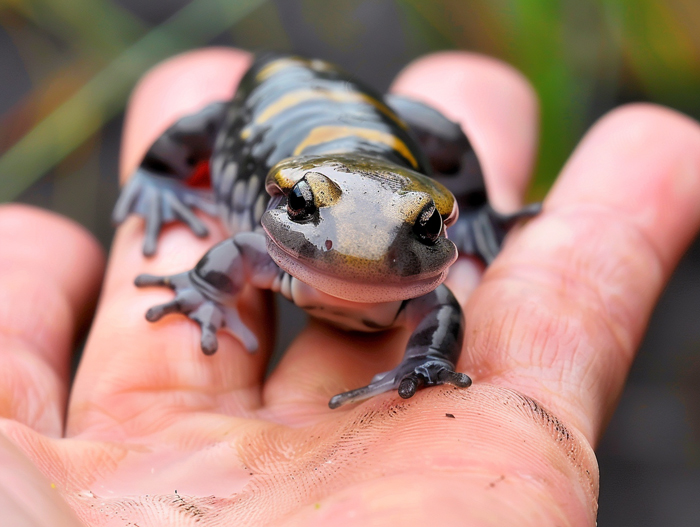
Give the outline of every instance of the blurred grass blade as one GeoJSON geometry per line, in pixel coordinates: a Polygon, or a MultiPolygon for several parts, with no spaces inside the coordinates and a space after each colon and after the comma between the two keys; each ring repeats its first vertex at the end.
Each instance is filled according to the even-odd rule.
{"type": "Polygon", "coordinates": [[[76,93],[40,122],[5,153],[0,159],[0,202],[12,200],[97,131],[103,124],[121,111],[133,85],[144,72],[155,63],[175,53],[205,44],[212,38],[232,26],[267,0],[194,0],[132,45],[90,80],[76,93]]]}
{"type": "Polygon", "coordinates": [[[534,87],[541,101],[541,123],[540,132],[541,152],[535,170],[533,193],[539,198],[546,192],[575,146],[587,123],[587,110],[595,97],[602,93],[601,85],[611,82],[607,70],[616,67],[617,52],[612,51],[600,29],[604,21],[600,8],[594,3],[565,0],[554,2],[547,0],[472,0],[468,4],[460,0],[397,0],[424,37],[425,43],[433,50],[448,48],[483,50],[486,42],[491,53],[521,70],[534,87]]]}
{"type": "Polygon", "coordinates": [[[88,55],[98,60],[106,56],[112,58],[150,30],[146,23],[113,0],[12,0],[11,8],[33,24],[57,37],[79,53],[88,55]]]}

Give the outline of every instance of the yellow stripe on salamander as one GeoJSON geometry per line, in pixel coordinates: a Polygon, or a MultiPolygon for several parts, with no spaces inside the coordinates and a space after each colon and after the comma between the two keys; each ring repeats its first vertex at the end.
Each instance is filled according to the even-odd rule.
{"type": "Polygon", "coordinates": [[[286,57],[272,61],[264,66],[256,75],[256,79],[259,83],[263,81],[279,71],[295,66],[306,66],[316,71],[324,71],[333,70],[334,68],[331,64],[317,59],[306,59],[299,57],[286,57]]]}
{"type": "Polygon", "coordinates": [[[320,126],[315,128],[298,144],[293,153],[294,156],[298,156],[308,147],[339,139],[346,137],[360,137],[368,140],[385,144],[401,154],[404,158],[408,160],[414,168],[418,169],[418,164],[415,158],[405,144],[399,139],[391,134],[372,129],[346,126],[320,126]]]}
{"type": "Polygon", "coordinates": [[[370,104],[405,129],[406,127],[405,123],[397,117],[395,113],[382,102],[372,97],[362,93],[356,92],[347,92],[327,90],[321,90],[301,89],[285,94],[274,102],[266,107],[254,121],[257,124],[262,124],[280,113],[298,104],[311,100],[325,100],[337,102],[357,102],[370,104]]]}

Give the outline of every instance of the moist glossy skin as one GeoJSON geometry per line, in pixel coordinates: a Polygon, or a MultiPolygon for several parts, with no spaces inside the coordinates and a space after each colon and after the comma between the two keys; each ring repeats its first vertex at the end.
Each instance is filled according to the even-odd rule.
{"type": "Polygon", "coordinates": [[[347,156],[366,156],[365,171],[372,171],[371,161],[409,169],[425,174],[430,171],[430,165],[407,125],[383,100],[382,96],[327,62],[293,57],[264,56],[255,61],[243,78],[229,107],[214,146],[212,160],[212,183],[220,215],[232,234],[258,229],[262,215],[269,206],[269,196],[265,190],[266,177],[278,162],[314,155],[341,154],[347,156]]]}
{"type": "Polygon", "coordinates": [[[256,60],[242,80],[233,101],[215,103],[175,123],[154,143],[121,195],[113,216],[119,222],[132,212],[146,218],[145,254],[153,254],[161,224],[174,220],[185,221],[198,236],[207,232],[191,207],[218,214],[233,237],[212,247],[192,270],[169,276],[140,275],[135,282],[139,286],[164,286],[175,290],[174,300],[147,310],[146,318],[153,322],[170,313],[182,313],[201,326],[201,348],[206,355],[217,351],[217,330],[226,328],[251,352],[258,348],[257,337],[244,325],[237,310],[237,295],[246,283],[278,292],[313,315],[346,329],[376,331],[404,324],[412,330],[403,359],[395,369],[377,374],[367,386],[334,396],[329,403],[331,409],[396,388],[403,398],[411,397],[419,387],[448,383],[466,388],[472,380],[454,369],[462,347],[464,323],[461,307],[442,281],[458,253],[474,255],[487,262],[493,259],[510,224],[533,210],[507,216],[496,213],[488,203],[478,160],[462,129],[425,104],[395,96],[385,98],[325,61],[267,55],[256,60]],[[210,167],[211,192],[200,188],[210,167]],[[457,203],[464,206],[465,214],[459,219],[457,203]],[[442,183],[430,177],[434,168],[442,183]],[[448,188],[458,191],[457,200],[448,188]]]}
{"type": "Polygon", "coordinates": [[[448,268],[457,257],[456,246],[445,237],[445,228],[440,226],[437,238],[428,242],[420,238],[414,231],[421,214],[429,215],[436,210],[447,226],[454,221],[457,211],[452,194],[439,183],[413,171],[363,156],[336,155],[294,159],[279,163],[268,175],[266,186],[272,196],[283,196],[301,181],[306,184],[315,201],[315,213],[301,221],[291,218],[283,201],[281,205],[266,212],[262,218],[262,225],[268,237],[268,252],[281,268],[308,284],[330,295],[357,302],[385,302],[417,297],[434,289],[443,281],[448,268]]]}

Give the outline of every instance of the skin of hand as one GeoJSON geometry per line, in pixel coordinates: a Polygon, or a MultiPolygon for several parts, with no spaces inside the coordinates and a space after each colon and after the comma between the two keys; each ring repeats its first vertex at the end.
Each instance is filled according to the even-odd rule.
{"type": "MultiPolygon", "coordinates": [[[[69,361],[78,329],[89,321],[102,278],[104,259],[95,241],[79,227],[49,213],[14,204],[0,208],[0,502],[7,526],[89,526],[347,525],[594,526],[597,506],[598,474],[593,448],[612,412],[657,296],[700,225],[700,126],[690,119],[660,106],[634,105],[616,109],[593,126],[571,157],[545,201],[542,213],[509,235],[502,253],[484,274],[469,260],[459,260],[448,282],[464,305],[467,323],[465,347],[457,369],[475,378],[471,388],[438,387],[422,390],[406,401],[394,392],[332,411],[326,406],[331,395],[361,385],[399,361],[408,334],[401,330],[371,335],[348,334],[314,321],[300,334],[269,379],[264,374],[271,347],[269,295],[246,289],[239,302],[246,322],[261,339],[262,351],[248,355],[235,338],[220,332],[220,348],[213,357],[201,354],[196,323],[175,315],[150,325],[143,317],[148,307],[171,299],[169,290],[134,288],[133,279],[139,273],[167,274],[188,269],[224,232],[209,218],[210,237],[201,241],[180,224],[166,227],[155,258],[142,257],[143,222],[132,217],[118,230],[85,351],[75,381],[69,386],[69,361]]],[[[417,60],[399,75],[392,90],[427,101],[463,125],[481,158],[494,207],[505,212],[518,208],[535,159],[538,110],[534,92],[518,72],[494,60],[467,53],[443,53],[417,60]]],[[[212,101],[229,98],[251,57],[235,50],[207,49],[176,57],[152,70],[135,90],[126,119],[122,165],[123,180],[131,173],[152,141],[175,119],[212,101]]]]}

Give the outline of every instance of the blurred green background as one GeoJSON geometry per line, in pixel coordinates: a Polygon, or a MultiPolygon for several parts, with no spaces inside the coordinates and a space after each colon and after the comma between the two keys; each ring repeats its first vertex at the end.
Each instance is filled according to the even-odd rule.
{"type": "MultiPolygon", "coordinates": [[[[117,195],[117,162],[122,113],[132,86],[149,67],[174,53],[209,44],[287,51],[332,60],[382,91],[405,63],[422,54],[443,49],[466,49],[499,57],[520,69],[532,82],[541,100],[541,148],[532,189],[533,199],[544,195],[579,139],[596,119],[615,106],[632,101],[650,101],[668,105],[699,119],[700,113],[700,0],[149,0],[0,0],[0,201],[19,200],[59,211],[89,227],[107,247],[113,233],[108,217],[117,195]]],[[[618,411],[599,450],[602,477],[600,525],[700,525],[700,323],[700,249],[696,244],[681,264],[656,313],[618,411]]]]}

